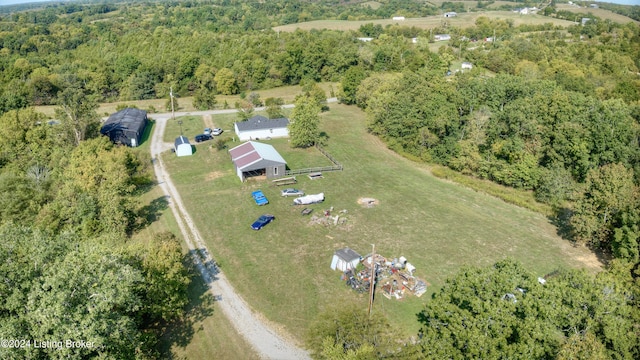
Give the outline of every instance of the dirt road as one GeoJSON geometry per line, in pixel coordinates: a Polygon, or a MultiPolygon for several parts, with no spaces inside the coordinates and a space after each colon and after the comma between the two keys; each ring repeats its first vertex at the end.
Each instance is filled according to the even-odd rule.
{"type": "MultiPolygon", "coordinates": [[[[237,294],[222,272],[218,269],[193,221],[186,210],[178,192],[170,178],[159,155],[163,152],[171,149],[174,144],[162,142],[167,120],[171,118],[171,114],[153,114],[156,124],[151,140],[151,154],[158,183],[169,200],[169,205],[175,217],[195,263],[220,308],[234,326],[239,335],[243,336],[261,357],[265,359],[310,359],[309,354],[303,349],[296,346],[277,333],[264,322],[252,311],[244,300],[237,294]]],[[[218,110],[203,112],[190,112],[191,115],[202,115],[229,112],[235,112],[235,110],[218,110]]],[[[177,117],[185,114],[176,112],[177,117]]]]}

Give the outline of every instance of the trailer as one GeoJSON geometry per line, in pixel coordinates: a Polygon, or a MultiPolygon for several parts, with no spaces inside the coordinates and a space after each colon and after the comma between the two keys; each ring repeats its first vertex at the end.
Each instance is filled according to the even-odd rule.
{"type": "Polygon", "coordinates": [[[320,203],[324,201],[324,193],[318,193],[320,194],[315,194],[303,196],[298,198],[294,199],[294,205],[307,205],[311,204],[320,203]]]}

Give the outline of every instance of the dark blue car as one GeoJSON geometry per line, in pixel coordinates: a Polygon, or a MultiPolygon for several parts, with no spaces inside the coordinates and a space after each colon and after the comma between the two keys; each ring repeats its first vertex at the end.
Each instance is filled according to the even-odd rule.
{"type": "Polygon", "coordinates": [[[274,215],[266,214],[263,215],[262,215],[251,225],[252,229],[257,230],[259,230],[276,218],[274,215]]]}

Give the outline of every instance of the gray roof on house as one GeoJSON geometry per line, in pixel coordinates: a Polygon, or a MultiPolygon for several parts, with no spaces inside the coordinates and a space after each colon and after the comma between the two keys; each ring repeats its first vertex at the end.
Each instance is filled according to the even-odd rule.
{"type": "Polygon", "coordinates": [[[350,248],[345,248],[343,249],[337,250],[335,251],[335,255],[339,257],[341,259],[347,262],[350,262],[357,259],[359,260],[362,256],[350,248]]]}
{"type": "Polygon", "coordinates": [[[235,123],[237,127],[238,131],[246,131],[259,130],[279,128],[286,128],[290,121],[286,118],[268,119],[266,116],[257,115],[245,121],[235,123]]]}

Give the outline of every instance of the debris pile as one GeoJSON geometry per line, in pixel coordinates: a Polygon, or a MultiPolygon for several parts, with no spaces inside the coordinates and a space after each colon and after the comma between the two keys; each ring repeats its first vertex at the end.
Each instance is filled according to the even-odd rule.
{"type": "Polygon", "coordinates": [[[364,292],[369,291],[372,272],[370,267],[374,266],[374,274],[374,291],[379,286],[383,295],[389,299],[401,299],[408,293],[420,297],[427,291],[427,282],[415,276],[414,273],[416,269],[405,257],[395,258],[390,261],[378,253],[373,256],[370,254],[362,258],[360,262],[363,268],[362,270],[351,269],[344,272],[343,278],[348,286],[359,292],[364,292]]]}
{"type": "Polygon", "coordinates": [[[332,205],[329,209],[323,210],[321,215],[312,215],[309,221],[311,225],[317,224],[321,224],[327,226],[333,226],[344,225],[347,221],[346,213],[347,215],[348,211],[344,209],[332,215],[334,213],[334,209],[332,205]]]}

